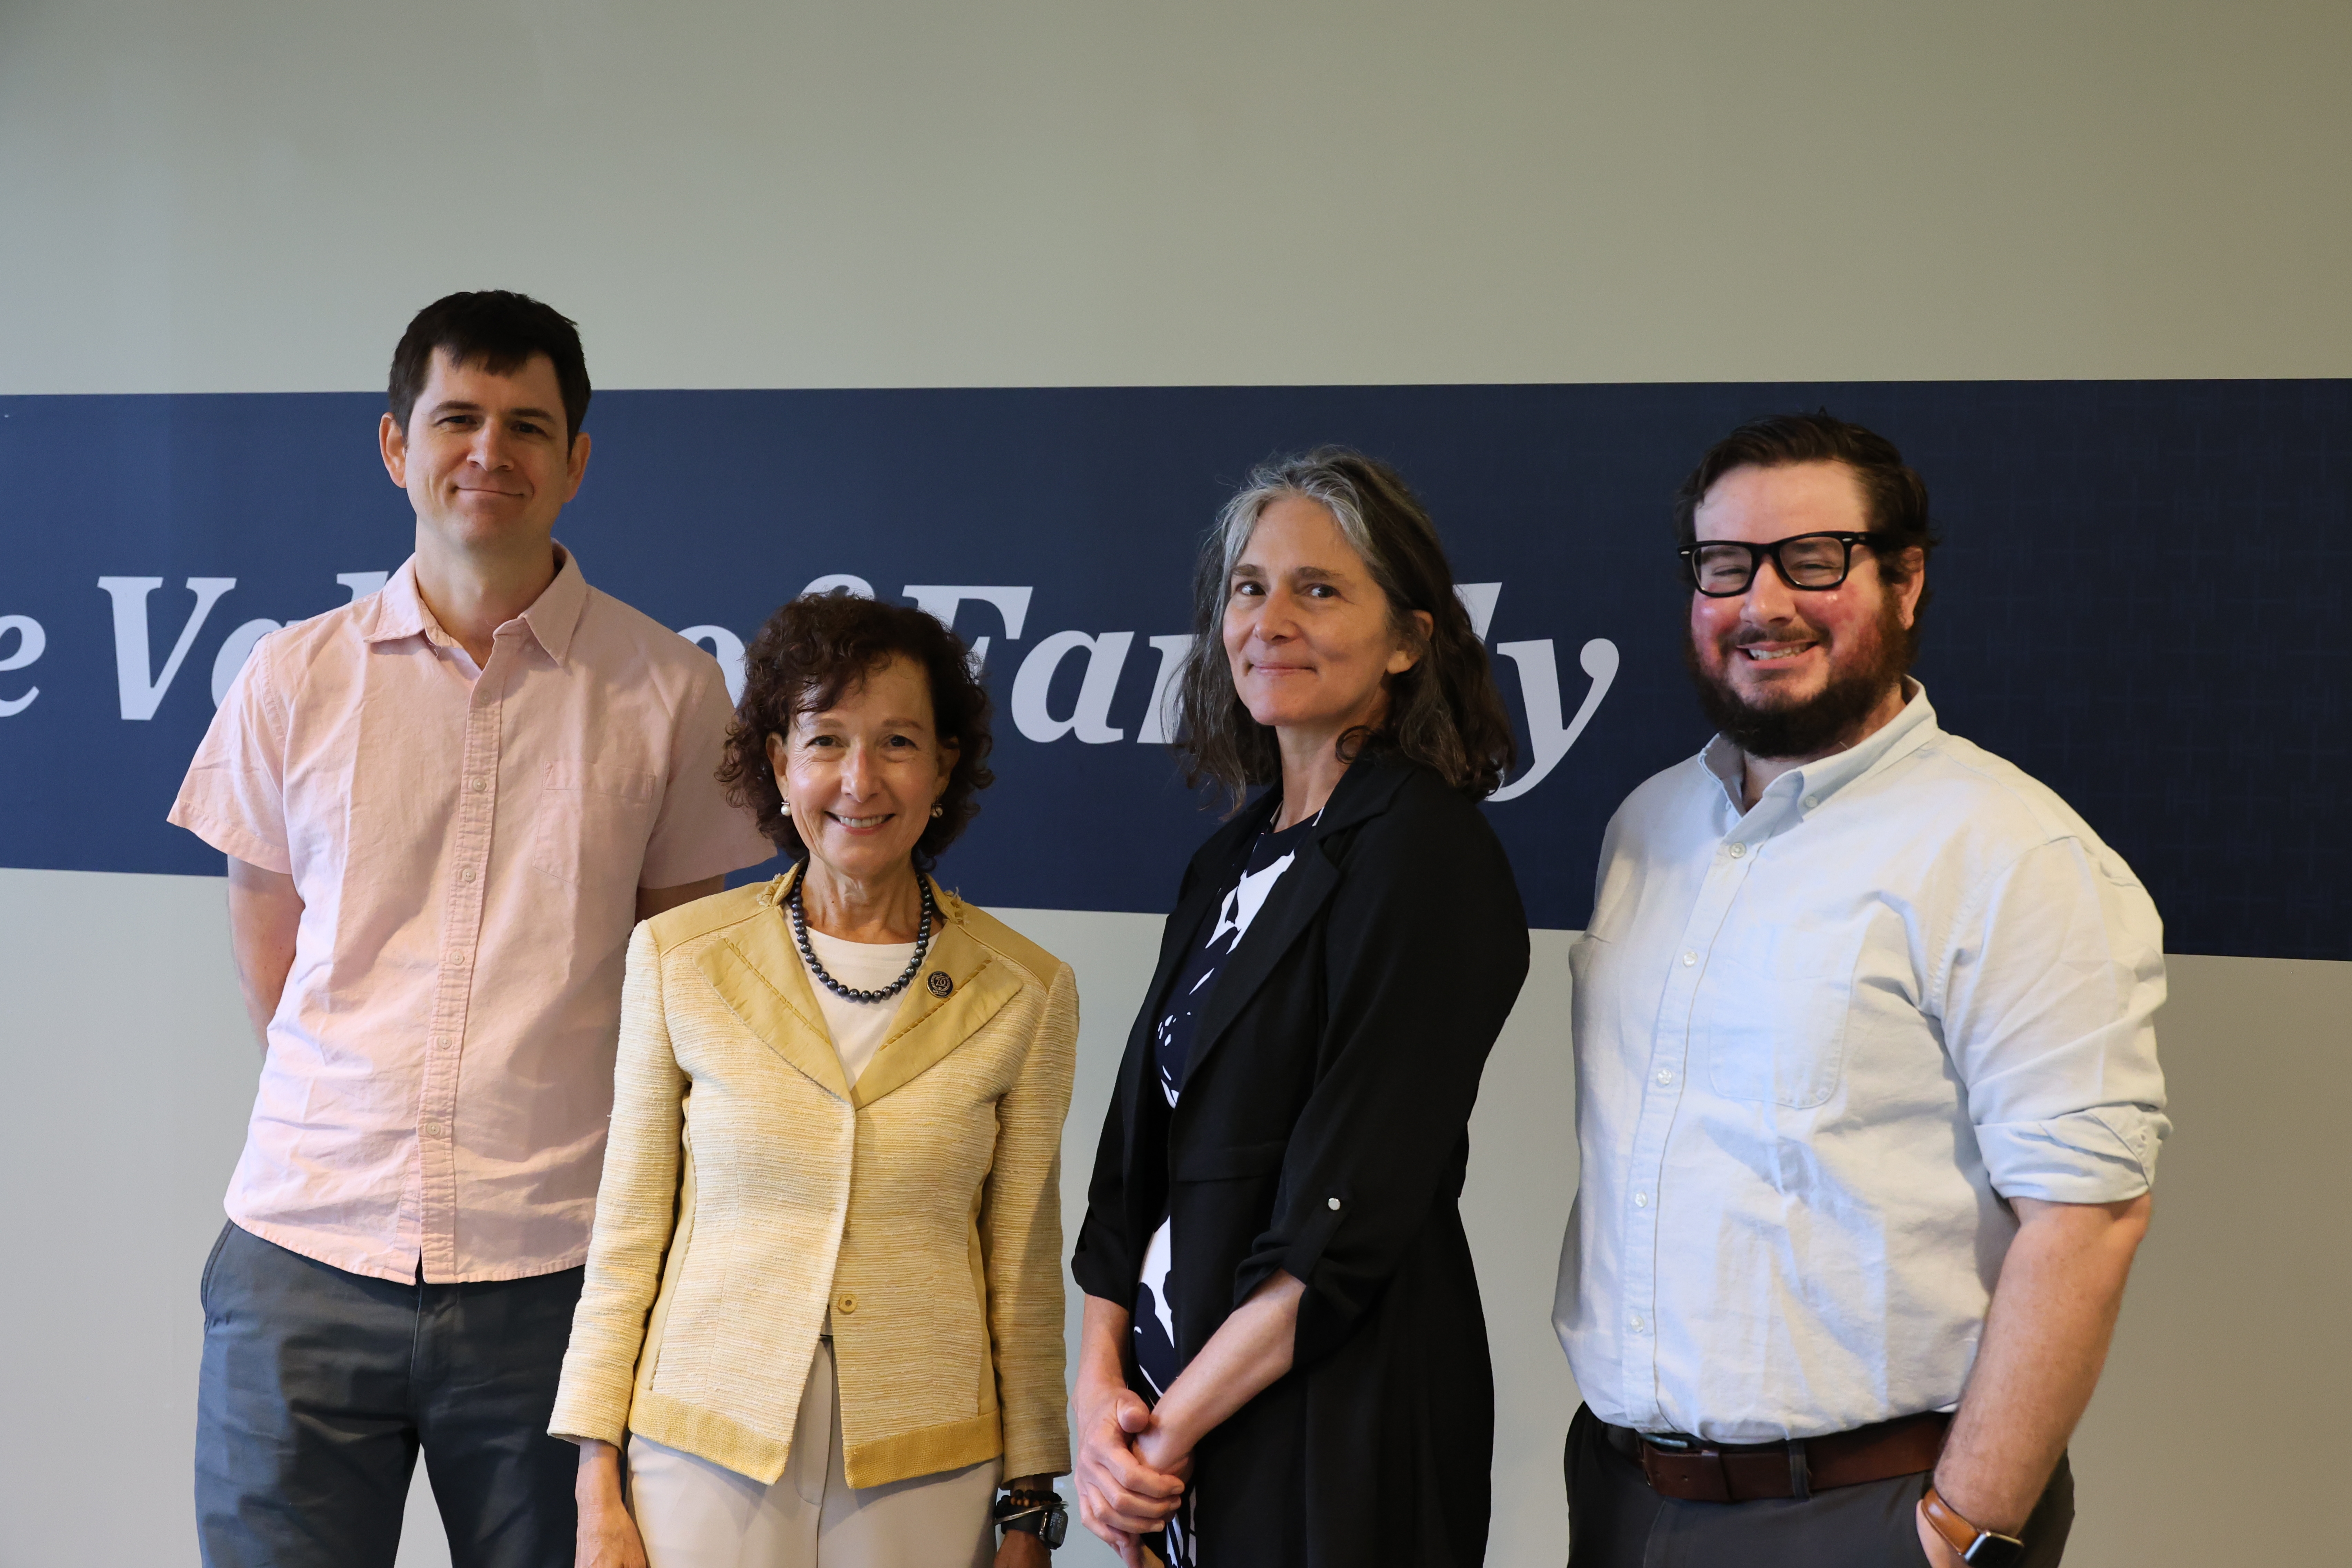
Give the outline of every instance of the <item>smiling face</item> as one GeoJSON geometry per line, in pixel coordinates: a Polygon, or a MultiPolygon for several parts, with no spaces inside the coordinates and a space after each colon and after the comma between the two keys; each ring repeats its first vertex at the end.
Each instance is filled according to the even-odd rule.
{"type": "Polygon", "coordinates": [[[492,373],[478,363],[454,363],[446,350],[437,349],[404,431],[386,414],[380,437],[387,470],[411,499],[420,527],[457,552],[497,553],[547,545],[559,511],[577,493],[591,444],[585,433],[569,441],[563,403],[551,360],[537,354],[509,374],[492,373]]]}
{"type": "Polygon", "coordinates": [[[937,736],[929,683],[920,664],[896,655],[843,692],[833,707],[798,714],[788,735],[769,734],[766,747],[794,828],[814,859],[847,882],[867,885],[908,865],[955,767],[956,751],[937,736]]]}
{"type": "Polygon", "coordinates": [[[1222,636],[1236,690],[1251,716],[1262,725],[1318,736],[1379,721],[1385,709],[1385,678],[1412,668],[1419,653],[1401,637],[1388,597],[1324,505],[1292,494],[1266,505],[1230,574],[1222,636]]]}
{"type": "MultiPolygon", "coordinates": [[[[1891,703],[1899,708],[1900,682],[1908,660],[1908,631],[1925,577],[1916,565],[1902,584],[1888,584],[1870,550],[1857,546],[1846,581],[1834,590],[1790,589],[1768,561],[1757,571],[1746,593],[1733,597],[1691,596],[1688,654],[1711,720],[1750,756],[1809,758],[1847,744],[1891,703]]],[[[1722,475],[1699,503],[1693,520],[1696,538],[1764,544],[1809,531],[1865,531],[1870,525],[1860,484],[1843,463],[1814,462],[1771,468],[1741,467],[1722,475]]]]}

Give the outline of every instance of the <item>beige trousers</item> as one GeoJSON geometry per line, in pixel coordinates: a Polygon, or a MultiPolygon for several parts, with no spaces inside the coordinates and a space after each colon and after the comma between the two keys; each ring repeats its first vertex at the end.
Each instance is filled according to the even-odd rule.
{"type": "Polygon", "coordinates": [[[768,1486],[690,1454],[632,1435],[627,1444],[630,1502],[651,1568],[985,1568],[995,1555],[991,1508],[1001,1480],[1001,1459],[872,1488],[852,1489],[845,1483],[832,1345],[821,1340],[802,1401],[786,1468],[775,1483],[768,1486]]]}

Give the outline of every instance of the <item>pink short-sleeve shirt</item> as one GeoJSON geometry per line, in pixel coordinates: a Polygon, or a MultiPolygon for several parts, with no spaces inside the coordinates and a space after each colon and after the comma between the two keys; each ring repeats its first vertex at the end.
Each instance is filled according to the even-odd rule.
{"type": "Polygon", "coordinates": [[[623,967],[639,888],[677,887],[762,861],[774,852],[744,812],[727,804],[714,775],[730,709],[719,667],[702,649],[587,584],[567,552],[554,581],[530,608],[497,630],[488,664],[478,669],[418,597],[413,559],[374,595],[269,635],[256,647],[196,753],[169,819],[235,858],[291,876],[303,904],[292,966],[274,1018],[246,1144],[225,1202],[229,1218],[254,1234],[352,1273],[436,1282],[510,1279],[565,1269],[584,1260],[608,1124],[623,967]]]}

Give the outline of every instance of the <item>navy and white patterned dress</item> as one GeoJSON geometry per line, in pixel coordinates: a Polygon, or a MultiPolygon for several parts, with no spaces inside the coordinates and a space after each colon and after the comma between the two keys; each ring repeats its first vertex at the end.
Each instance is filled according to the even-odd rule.
{"type": "MultiPolygon", "coordinates": [[[[1178,1104],[1190,1065],[1198,1016],[1213,992],[1224,963],[1237,946],[1282,875],[1291,865],[1317,819],[1310,817],[1285,830],[1262,833],[1254,846],[1243,875],[1220,903],[1199,942],[1170,988],[1165,1009],[1155,1028],[1153,1065],[1169,1109],[1178,1104]]],[[[1181,1372],[1166,1284],[1172,1254],[1172,1217],[1164,1212],[1146,1248],[1136,1291],[1131,1331],[1138,1364],[1157,1402],[1181,1372]]],[[[1181,1511],[1169,1522],[1163,1556],[1171,1568],[1189,1568],[1196,1561],[1190,1521],[1193,1494],[1188,1490],[1181,1511]]]]}

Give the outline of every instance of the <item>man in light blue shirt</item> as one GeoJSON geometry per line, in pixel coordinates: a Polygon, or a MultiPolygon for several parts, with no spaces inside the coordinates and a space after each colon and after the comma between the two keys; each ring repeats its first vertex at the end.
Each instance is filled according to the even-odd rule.
{"type": "Polygon", "coordinates": [[[1925,486],[1883,437],[1822,415],[1759,420],[1712,447],[1677,497],[1691,598],[1687,658],[1717,738],[1630,795],[1605,835],[1590,929],[1572,956],[1582,1181],[1563,1253],[1554,1321],[1584,1397],[1567,1452],[1574,1568],[1802,1564],[2057,1563],[2074,1510],[2064,1448],[2104,1361],[2168,1124],[2150,1018],[2165,996],[2160,921],[2131,870],[2048,787],[1938,726],[1923,688],[1910,678],[1932,544],[1925,486]]]}

